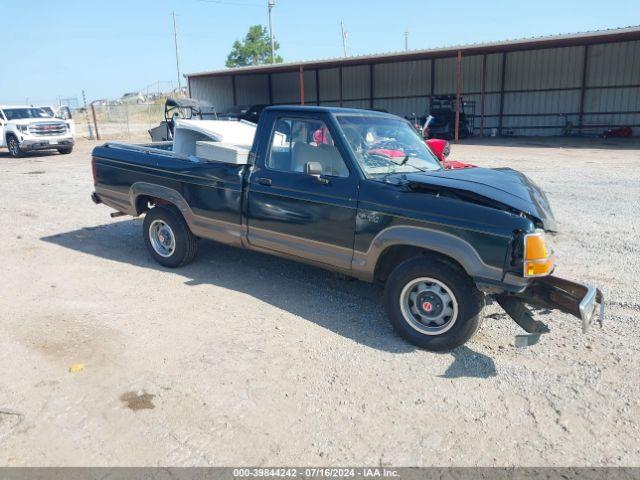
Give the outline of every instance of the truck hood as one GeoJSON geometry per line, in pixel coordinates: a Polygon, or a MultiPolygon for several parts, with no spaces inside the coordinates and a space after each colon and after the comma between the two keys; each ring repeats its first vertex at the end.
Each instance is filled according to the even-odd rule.
{"type": "Polygon", "coordinates": [[[62,120],[57,118],[28,118],[24,119],[17,119],[9,121],[9,123],[17,125],[30,125],[40,123],[66,123],[62,120]]]}
{"type": "Polygon", "coordinates": [[[525,213],[541,222],[545,230],[557,231],[557,225],[546,195],[535,183],[518,171],[508,168],[489,169],[485,168],[470,168],[455,170],[442,170],[430,172],[422,172],[403,175],[409,187],[415,190],[446,191],[463,193],[466,198],[487,199],[488,203],[525,213]]]}

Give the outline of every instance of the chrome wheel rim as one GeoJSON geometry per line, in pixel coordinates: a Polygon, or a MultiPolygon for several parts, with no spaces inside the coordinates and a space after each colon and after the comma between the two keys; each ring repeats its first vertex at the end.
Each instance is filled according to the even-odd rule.
{"type": "Polygon", "coordinates": [[[175,236],[168,224],[161,220],[155,220],[150,224],[149,231],[149,238],[152,247],[157,254],[165,258],[171,257],[175,250],[175,236]]]}
{"type": "Polygon", "coordinates": [[[421,333],[428,335],[440,335],[450,330],[456,322],[458,314],[458,301],[449,287],[439,280],[428,277],[421,277],[412,280],[405,285],[400,295],[400,308],[405,321],[413,328],[421,333]]]}

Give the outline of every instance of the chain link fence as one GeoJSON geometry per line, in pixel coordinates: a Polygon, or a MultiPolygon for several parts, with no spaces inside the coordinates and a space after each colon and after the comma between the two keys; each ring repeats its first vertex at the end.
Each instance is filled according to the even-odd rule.
{"type": "Polygon", "coordinates": [[[89,106],[87,110],[83,108],[75,110],[73,117],[76,127],[76,137],[81,138],[96,138],[96,127],[101,140],[129,140],[142,141],[150,139],[148,130],[158,125],[164,118],[164,104],[120,104],[118,105],[97,105],[89,106]]]}

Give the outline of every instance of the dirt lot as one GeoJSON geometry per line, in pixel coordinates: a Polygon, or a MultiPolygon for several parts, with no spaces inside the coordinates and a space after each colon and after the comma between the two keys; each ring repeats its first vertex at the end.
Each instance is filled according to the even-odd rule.
{"type": "Polygon", "coordinates": [[[559,313],[540,314],[553,330],[536,347],[516,349],[512,340],[519,329],[494,305],[478,335],[466,346],[442,355],[415,349],[395,336],[381,309],[380,288],[279,259],[203,242],[196,263],[172,272],[154,264],[142,245],[140,220],[109,218],[110,209],[91,204],[90,142],[80,143],[72,155],[43,155],[15,160],[0,150],[0,221],[3,226],[0,292],[0,465],[355,465],[640,465],[640,284],[640,145],[583,141],[571,145],[533,141],[454,146],[452,157],[486,166],[512,166],[525,172],[547,191],[563,231],[555,240],[560,275],[601,285],[608,299],[606,327],[581,336],[578,320],[559,313]]]}

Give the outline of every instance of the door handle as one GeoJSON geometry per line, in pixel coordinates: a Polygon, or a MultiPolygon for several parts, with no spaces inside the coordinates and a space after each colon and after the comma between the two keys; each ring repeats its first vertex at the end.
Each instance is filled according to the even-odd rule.
{"type": "Polygon", "coordinates": [[[272,184],[272,180],[268,178],[256,178],[255,181],[260,184],[266,186],[271,186],[272,184]]]}

